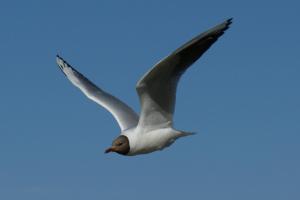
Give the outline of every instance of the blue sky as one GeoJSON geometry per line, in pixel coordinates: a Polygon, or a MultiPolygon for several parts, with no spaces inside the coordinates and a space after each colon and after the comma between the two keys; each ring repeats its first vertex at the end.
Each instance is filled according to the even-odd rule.
{"type": "Polygon", "coordinates": [[[113,199],[152,199],[259,200],[271,199],[275,200],[300,199],[300,174],[300,92],[300,67],[299,54],[300,50],[299,1],[267,1],[255,0],[244,2],[235,0],[223,1],[136,1],[68,1],[64,0],[38,1],[23,1],[1,1],[0,12],[0,55],[0,87],[1,91],[0,118],[0,199],[11,200],[70,199],[74,200],[113,199]],[[119,128],[109,113],[83,96],[78,90],[69,83],[56,66],[55,55],[59,53],[80,71],[104,89],[125,101],[139,112],[139,103],[134,87],[138,79],[156,62],[199,33],[230,17],[235,17],[232,27],[185,75],[179,84],[175,117],[175,128],[199,132],[196,136],[179,139],[171,148],[148,155],[132,157],[124,157],[114,154],[103,154],[104,150],[119,133],[119,128]]]}

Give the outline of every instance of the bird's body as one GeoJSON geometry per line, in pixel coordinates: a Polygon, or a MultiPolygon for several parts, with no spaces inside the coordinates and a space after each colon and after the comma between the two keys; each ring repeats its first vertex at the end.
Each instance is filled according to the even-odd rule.
{"type": "Polygon", "coordinates": [[[77,87],[90,99],[101,105],[111,113],[119,124],[121,130],[121,134],[113,142],[112,146],[106,150],[106,153],[111,152],[115,152],[124,155],[134,155],[150,153],[154,151],[161,150],[171,145],[176,139],[193,134],[185,131],[179,131],[173,128],[173,115],[175,107],[176,91],[178,82],[181,76],[196,60],[200,58],[207,49],[221,36],[231,23],[231,18],[207,31],[197,36],[160,61],[141,78],[136,85],[136,89],[140,99],[141,111],[139,116],[128,106],[120,100],[99,88],[85,77],[59,56],[57,56],[57,62],[62,71],[73,84],[77,87]]]}
{"type": "Polygon", "coordinates": [[[192,134],[193,133],[188,133],[175,130],[171,127],[160,128],[148,131],[137,127],[126,130],[120,134],[128,137],[129,141],[130,149],[129,153],[126,155],[133,155],[150,153],[154,151],[161,150],[171,145],[177,138],[185,136],[192,134]]]}

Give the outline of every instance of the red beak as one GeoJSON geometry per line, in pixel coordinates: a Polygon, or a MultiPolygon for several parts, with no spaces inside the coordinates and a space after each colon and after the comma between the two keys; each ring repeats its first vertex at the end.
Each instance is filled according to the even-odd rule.
{"type": "Polygon", "coordinates": [[[105,153],[114,152],[116,150],[112,147],[109,148],[105,150],[105,153]]]}

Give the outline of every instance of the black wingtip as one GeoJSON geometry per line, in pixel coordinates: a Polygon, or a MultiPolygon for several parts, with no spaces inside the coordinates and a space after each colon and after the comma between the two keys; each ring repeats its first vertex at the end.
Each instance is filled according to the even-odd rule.
{"type": "Polygon", "coordinates": [[[228,17],[227,22],[232,23],[233,17],[229,18],[228,17]]]}
{"type": "Polygon", "coordinates": [[[228,27],[232,24],[233,20],[233,17],[232,17],[226,20],[226,26],[228,27]]]}
{"type": "Polygon", "coordinates": [[[57,61],[57,63],[60,69],[63,71],[63,69],[67,67],[67,68],[71,68],[72,70],[76,71],[69,63],[60,56],[58,54],[56,55],[57,61]]]}
{"type": "Polygon", "coordinates": [[[228,30],[226,29],[230,28],[230,26],[232,23],[233,18],[231,18],[233,17],[229,18],[221,24],[218,26],[216,26],[220,28],[218,29],[221,29],[221,32],[219,33],[223,34],[225,30],[228,30]]]}
{"type": "Polygon", "coordinates": [[[62,61],[63,63],[68,64],[58,53],[56,56],[57,59],[62,61]]]}
{"type": "Polygon", "coordinates": [[[56,61],[60,69],[63,70],[63,66],[64,67],[61,63],[61,62],[64,63],[65,63],[65,62],[62,57],[58,56],[60,55],[58,53],[56,56],[56,61]]]}
{"type": "Polygon", "coordinates": [[[63,60],[63,58],[58,54],[56,54],[56,58],[63,60]]]}

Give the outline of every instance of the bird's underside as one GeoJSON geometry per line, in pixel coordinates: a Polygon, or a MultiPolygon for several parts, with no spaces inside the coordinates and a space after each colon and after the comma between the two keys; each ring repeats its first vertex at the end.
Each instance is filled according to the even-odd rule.
{"type": "Polygon", "coordinates": [[[125,155],[134,155],[148,153],[165,148],[171,144],[179,137],[190,135],[190,133],[173,129],[173,115],[175,107],[176,91],[178,82],[182,74],[198,59],[208,50],[211,45],[217,41],[220,36],[224,34],[224,31],[228,29],[232,19],[229,19],[224,22],[202,33],[191,40],[160,61],[141,78],[136,85],[136,89],[140,100],[141,108],[140,117],[126,104],[112,95],[102,90],[70,65],[64,59],[57,55],[57,62],[60,68],[67,78],[89,98],[103,107],[111,113],[119,124],[121,131],[121,135],[114,140],[112,146],[105,152],[115,152],[125,155]]]}

